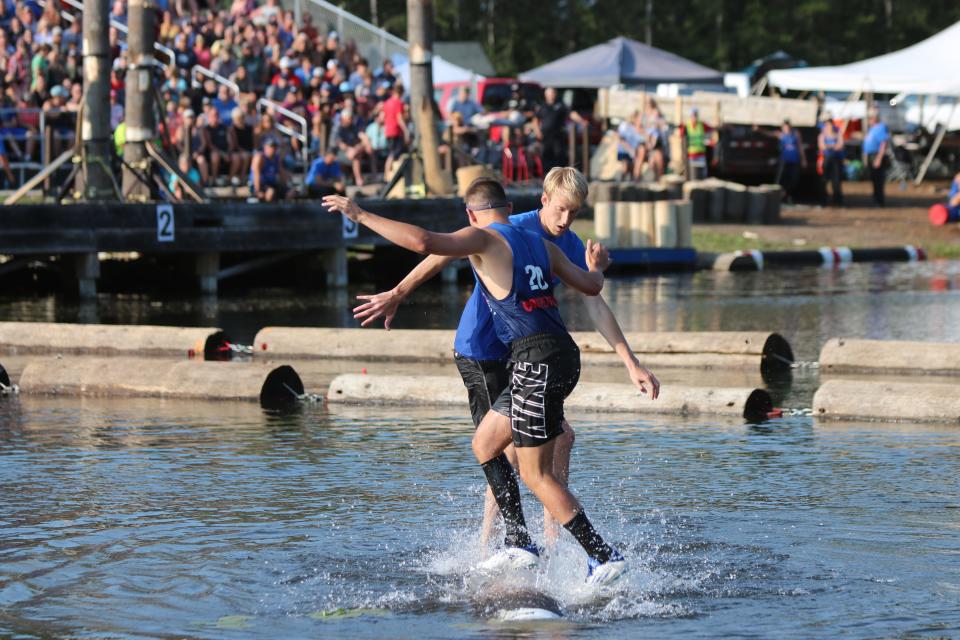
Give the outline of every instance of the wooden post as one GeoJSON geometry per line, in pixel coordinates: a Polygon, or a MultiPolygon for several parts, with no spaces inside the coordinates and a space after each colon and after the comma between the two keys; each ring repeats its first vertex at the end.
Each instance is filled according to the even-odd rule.
{"type": "Polygon", "coordinates": [[[425,180],[428,191],[437,195],[445,195],[452,189],[446,180],[440,164],[438,138],[436,124],[436,114],[433,107],[432,55],[433,33],[433,11],[432,0],[407,0],[410,74],[410,93],[411,109],[418,133],[420,150],[424,166],[425,180]]]}
{"type": "Polygon", "coordinates": [[[346,287],[348,283],[348,261],[346,247],[342,246],[327,250],[323,254],[323,259],[325,271],[325,279],[327,287],[336,288],[346,287]]]}
{"type": "MultiPolygon", "coordinates": [[[[151,160],[144,146],[155,137],[152,79],[154,60],[153,56],[155,9],[150,0],[129,0],[128,5],[128,65],[125,88],[125,108],[126,138],[123,152],[125,163],[148,177],[152,175],[151,160]]],[[[151,186],[143,183],[132,170],[124,167],[122,185],[123,192],[131,201],[148,201],[152,194],[151,186]]]]}
{"type": "Polygon", "coordinates": [[[100,275],[100,270],[98,254],[96,252],[79,254],[74,256],[74,269],[76,274],[78,285],[78,294],[81,299],[89,300],[96,298],[97,292],[97,280],[100,275]]]}
{"type": "Polygon", "coordinates": [[[203,294],[216,295],[218,288],[218,277],[220,269],[220,254],[217,252],[208,252],[196,254],[196,275],[198,276],[200,289],[203,294]]]}
{"type": "Polygon", "coordinates": [[[568,166],[574,166],[576,155],[575,144],[576,146],[575,130],[575,126],[572,122],[567,125],[568,162],[568,166]]]}
{"type": "Polygon", "coordinates": [[[582,163],[581,168],[583,173],[589,177],[589,167],[590,163],[589,150],[589,121],[584,123],[581,135],[581,151],[582,163]]]}
{"type": "Polygon", "coordinates": [[[111,53],[108,34],[108,0],[84,0],[83,23],[83,73],[85,90],[81,129],[83,143],[82,168],[78,178],[78,189],[87,200],[106,200],[114,198],[110,145],[112,141],[110,119],[109,84],[111,63],[111,53]]]}

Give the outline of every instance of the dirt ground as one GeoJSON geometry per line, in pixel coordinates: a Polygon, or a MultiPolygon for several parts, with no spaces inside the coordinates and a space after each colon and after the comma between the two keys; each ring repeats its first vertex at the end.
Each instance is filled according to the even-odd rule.
{"type": "Polygon", "coordinates": [[[902,190],[898,184],[887,184],[886,208],[875,207],[872,202],[870,182],[848,182],[843,185],[846,206],[842,208],[822,207],[801,204],[784,206],[781,223],[777,225],[695,225],[694,243],[699,250],[710,251],[744,248],[769,248],[838,246],[861,247],[885,247],[909,244],[925,249],[931,257],[960,257],[960,223],[937,227],[930,224],[926,212],[933,203],[945,201],[948,183],[925,184],[915,187],[911,184],[902,190]]]}

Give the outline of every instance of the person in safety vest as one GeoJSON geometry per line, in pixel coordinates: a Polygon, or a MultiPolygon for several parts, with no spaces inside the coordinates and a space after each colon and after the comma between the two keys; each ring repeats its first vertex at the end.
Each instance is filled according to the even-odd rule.
{"type": "Polygon", "coordinates": [[[712,139],[708,139],[708,133],[712,134],[713,129],[699,119],[699,111],[696,106],[690,109],[690,117],[681,128],[681,134],[682,144],[686,151],[687,165],[687,174],[691,180],[699,180],[707,177],[707,157],[706,153],[708,144],[712,143],[712,139]]]}

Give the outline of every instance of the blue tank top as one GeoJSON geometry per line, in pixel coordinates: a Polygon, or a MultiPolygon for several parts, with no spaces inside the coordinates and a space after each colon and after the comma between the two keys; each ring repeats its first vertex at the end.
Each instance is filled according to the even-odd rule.
{"type": "Polygon", "coordinates": [[[835,132],[832,136],[825,133],[824,136],[824,143],[827,148],[824,150],[824,158],[843,158],[844,154],[843,150],[838,150],[833,148],[836,144],[838,140],[838,136],[835,132]]]}
{"type": "Polygon", "coordinates": [[[784,163],[800,163],[800,158],[799,145],[796,133],[792,131],[789,133],[780,133],[781,151],[781,157],[784,163]]]}
{"type": "Polygon", "coordinates": [[[566,329],[560,316],[557,302],[554,295],[549,255],[542,239],[538,234],[503,223],[493,223],[489,227],[499,233],[508,243],[513,255],[513,277],[511,292],[502,300],[495,299],[477,277],[477,283],[493,317],[493,323],[496,334],[502,343],[509,345],[516,339],[540,333],[567,334],[566,329]]]}
{"type": "MultiPolygon", "coordinates": [[[[279,156],[275,155],[273,159],[268,158],[263,154],[263,162],[261,166],[261,185],[274,186],[277,184],[279,175],[279,156]]],[[[251,166],[249,178],[249,183],[252,187],[254,183],[254,174],[253,169],[251,166]]]]}

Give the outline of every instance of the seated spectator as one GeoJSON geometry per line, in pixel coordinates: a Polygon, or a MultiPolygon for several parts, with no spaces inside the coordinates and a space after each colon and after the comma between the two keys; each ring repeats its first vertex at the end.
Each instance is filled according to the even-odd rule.
{"type": "MultiPolygon", "coordinates": [[[[218,111],[210,106],[205,113],[207,122],[201,129],[201,150],[210,164],[210,184],[216,184],[220,174],[220,167],[228,165],[230,160],[228,136],[226,127],[220,120],[218,111]]],[[[234,174],[230,174],[231,178],[238,177],[234,174]]]]}
{"type": "Polygon", "coordinates": [[[205,68],[209,68],[212,61],[212,56],[211,51],[207,48],[205,39],[203,34],[198,34],[194,42],[193,51],[197,60],[197,64],[205,68]]]}
{"type": "Polygon", "coordinates": [[[381,163],[385,163],[388,152],[388,143],[384,126],[384,116],[381,110],[372,121],[366,127],[364,132],[370,144],[376,167],[379,167],[381,163]]]}
{"type": "Polygon", "coordinates": [[[192,68],[197,64],[197,60],[195,52],[188,47],[187,38],[185,34],[181,33],[175,37],[173,49],[175,57],[175,63],[178,68],[189,74],[192,68]]]}
{"type": "Polygon", "coordinates": [[[232,111],[239,105],[232,93],[231,89],[226,85],[221,84],[218,88],[217,96],[212,103],[214,107],[218,111],[220,120],[224,122],[230,121],[232,111]]]}
{"type": "Polygon", "coordinates": [[[231,182],[235,187],[240,184],[239,176],[248,175],[254,148],[254,131],[246,122],[245,114],[242,108],[238,107],[231,112],[231,124],[228,130],[229,153],[231,160],[231,176],[238,176],[231,178],[231,182]]]}
{"type": "Polygon", "coordinates": [[[277,138],[269,137],[264,142],[262,150],[255,153],[251,165],[249,182],[254,198],[264,202],[272,202],[286,198],[288,178],[279,155],[277,138]]]}
{"type": "Polygon", "coordinates": [[[312,162],[304,182],[308,195],[312,198],[320,198],[326,195],[339,194],[345,194],[345,185],[341,168],[336,156],[336,151],[331,148],[319,158],[312,162]]]}
{"type": "Polygon", "coordinates": [[[214,57],[211,62],[210,69],[215,73],[226,78],[230,78],[238,69],[238,64],[232,53],[231,48],[222,41],[218,41],[214,45],[210,52],[216,52],[214,57]]]}
{"type": "Polygon", "coordinates": [[[354,120],[352,112],[344,110],[340,116],[340,123],[336,139],[338,148],[343,152],[351,164],[356,185],[361,187],[364,183],[361,167],[362,160],[372,154],[372,149],[365,133],[361,132],[354,120]]]}
{"type": "MultiPolygon", "coordinates": [[[[196,185],[201,185],[201,175],[197,169],[191,166],[190,159],[187,154],[181,154],[178,158],[178,167],[183,174],[196,185]]],[[[171,173],[168,182],[168,188],[178,202],[186,199],[182,181],[178,178],[176,174],[171,173]]]]}
{"type": "Polygon", "coordinates": [[[17,184],[17,183],[10,167],[9,159],[4,141],[2,137],[0,137],[0,166],[3,169],[5,181],[4,188],[14,188],[17,184]]]}
{"type": "Polygon", "coordinates": [[[195,112],[188,108],[183,111],[182,125],[179,132],[179,140],[175,142],[180,152],[188,155],[200,173],[201,178],[200,185],[208,184],[210,178],[207,159],[203,151],[203,140],[200,129],[196,121],[195,112]]]}
{"type": "Polygon", "coordinates": [[[646,157],[646,141],[641,129],[642,123],[641,114],[639,110],[633,112],[629,119],[624,119],[619,125],[616,132],[618,141],[617,158],[622,164],[622,171],[624,175],[639,179],[646,157]]]}
{"type": "Polygon", "coordinates": [[[472,123],[472,118],[476,115],[483,113],[482,107],[476,102],[470,98],[470,88],[466,86],[459,88],[457,99],[450,105],[450,113],[460,113],[463,117],[463,123],[468,125],[472,123]]]}

